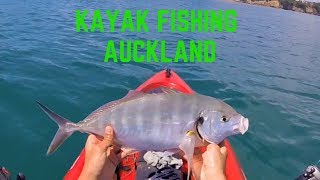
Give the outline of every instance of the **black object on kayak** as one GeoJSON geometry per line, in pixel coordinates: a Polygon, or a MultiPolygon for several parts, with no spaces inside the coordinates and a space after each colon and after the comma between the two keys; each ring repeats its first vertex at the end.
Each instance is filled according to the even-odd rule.
{"type": "Polygon", "coordinates": [[[11,180],[11,176],[9,172],[3,167],[0,166],[0,180],[11,180]]]}
{"type": "Polygon", "coordinates": [[[166,77],[169,78],[170,78],[172,74],[171,75],[171,70],[172,69],[168,68],[166,70],[166,77]]]}
{"type": "MultiPolygon", "coordinates": [[[[5,168],[5,167],[0,166],[0,180],[10,180],[12,179],[11,176],[10,172],[6,169],[5,168]]],[[[21,174],[23,173],[18,173],[17,178],[16,176],[16,180],[26,180],[25,175],[21,174]]]]}
{"type": "Polygon", "coordinates": [[[147,179],[150,180],[180,180],[179,176],[175,172],[173,168],[169,167],[165,167],[155,172],[150,173],[147,179]]]}
{"type": "Polygon", "coordinates": [[[304,170],[302,174],[295,179],[296,180],[320,180],[320,170],[316,165],[312,165],[310,166],[309,166],[304,170]]]}
{"type": "Polygon", "coordinates": [[[18,173],[17,178],[17,180],[26,180],[25,175],[21,173],[18,173]]]}
{"type": "MultiPolygon", "coordinates": [[[[163,168],[159,169],[153,166],[147,164],[143,158],[143,156],[140,156],[136,169],[136,179],[140,180],[182,180],[182,175],[183,175],[180,169],[176,169],[168,165],[167,165],[163,168]]],[[[146,152],[141,152],[141,154],[144,154],[146,152]]]]}
{"type": "Polygon", "coordinates": [[[177,173],[176,174],[175,169],[167,166],[168,167],[165,167],[155,172],[153,172],[146,178],[149,180],[179,180],[181,179],[177,173]]]}

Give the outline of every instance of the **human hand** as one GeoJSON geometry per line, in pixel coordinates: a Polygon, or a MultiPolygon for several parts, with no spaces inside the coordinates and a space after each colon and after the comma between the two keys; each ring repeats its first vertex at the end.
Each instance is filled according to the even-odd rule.
{"type": "Polygon", "coordinates": [[[118,147],[112,146],[114,137],[113,129],[109,125],[105,129],[104,139],[102,140],[97,139],[97,137],[93,135],[89,135],[85,147],[85,163],[82,171],[80,175],[78,180],[90,180],[109,179],[113,179],[117,165],[120,163],[121,159],[127,155],[127,153],[122,151],[118,147]]]}
{"type": "Polygon", "coordinates": [[[226,180],[225,172],[225,168],[227,155],[227,150],[224,146],[220,148],[218,145],[214,144],[209,144],[206,151],[205,151],[202,155],[200,151],[196,149],[195,154],[193,158],[192,168],[193,176],[196,180],[207,180],[211,179],[220,180],[226,180]]]}

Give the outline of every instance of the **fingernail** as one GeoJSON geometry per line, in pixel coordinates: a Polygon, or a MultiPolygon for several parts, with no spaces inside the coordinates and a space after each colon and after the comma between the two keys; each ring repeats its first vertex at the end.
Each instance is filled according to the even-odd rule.
{"type": "Polygon", "coordinates": [[[107,126],[106,129],[106,133],[108,134],[112,134],[112,128],[109,126],[107,126]]]}

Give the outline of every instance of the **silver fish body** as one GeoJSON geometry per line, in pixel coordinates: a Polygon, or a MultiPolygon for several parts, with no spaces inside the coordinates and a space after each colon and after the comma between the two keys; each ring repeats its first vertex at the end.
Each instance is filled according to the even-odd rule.
{"type": "MultiPolygon", "coordinates": [[[[243,133],[248,129],[248,120],[235,111],[232,107],[220,100],[199,94],[188,95],[180,93],[169,93],[149,94],[136,92],[132,91],[129,95],[117,101],[114,101],[100,107],[83,120],[76,124],[69,121],[63,118],[60,122],[50,115],[50,110],[43,105],[39,104],[42,109],[53,119],[57,122],[60,128],[50,146],[48,152],[48,154],[53,152],[63,141],[75,131],[78,131],[95,134],[102,137],[106,126],[111,125],[115,131],[116,143],[123,147],[138,150],[165,150],[178,148],[182,141],[188,131],[198,132],[198,135],[209,142],[219,143],[227,136],[234,134],[243,133]],[[69,134],[58,133],[61,128],[63,132],[68,132],[69,134]],[[199,122],[199,117],[203,118],[199,122]]],[[[198,137],[197,146],[200,146],[202,141],[198,137]]]]}

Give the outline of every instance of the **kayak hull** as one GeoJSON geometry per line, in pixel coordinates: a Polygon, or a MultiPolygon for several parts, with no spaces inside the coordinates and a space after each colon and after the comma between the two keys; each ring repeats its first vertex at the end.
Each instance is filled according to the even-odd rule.
{"type": "MultiPolygon", "coordinates": [[[[159,72],[150,78],[136,89],[138,91],[147,92],[151,91],[160,87],[168,87],[179,91],[183,93],[189,94],[193,94],[194,92],[186,83],[186,82],[179,77],[174,71],[170,70],[164,70],[159,72]]],[[[246,178],[244,173],[239,162],[230,142],[227,139],[220,143],[227,147],[228,154],[226,164],[226,176],[228,180],[245,180],[246,178]]],[[[131,180],[135,179],[136,175],[135,167],[136,167],[137,159],[139,159],[140,155],[139,153],[127,157],[121,161],[121,166],[131,166],[132,171],[123,171],[117,172],[121,180],[131,180]]],[[[84,148],[72,166],[66,174],[64,178],[66,180],[73,180],[77,179],[81,173],[84,164],[85,154],[84,148]]],[[[181,171],[185,174],[187,173],[187,164],[185,161],[181,171]]],[[[201,150],[205,152],[205,147],[202,147],[201,150]]]]}

